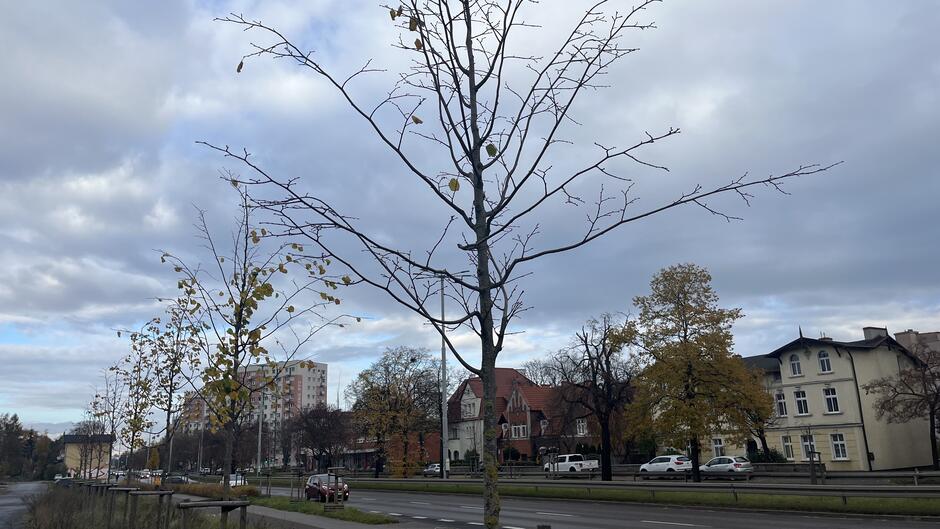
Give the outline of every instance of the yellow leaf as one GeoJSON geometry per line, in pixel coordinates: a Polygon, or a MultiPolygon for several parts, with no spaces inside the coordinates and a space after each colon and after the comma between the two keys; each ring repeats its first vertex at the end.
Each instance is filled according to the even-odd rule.
{"type": "Polygon", "coordinates": [[[417,18],[412,16],[409,21],[409,29],[410,31],[414,31],[417,29],[418,25],[418,20],[417,18]]]}
{"type": "Polygon", "coordinates": [[[288,306],[286,310],[287,310],[288,313],[293,313],[295,309],[293,305],[289,305],[291,306],[288,306]]]}
{"type": "Polygon", "coordinates": [[[421,124],[424,122],[418,116],[412,115],[411,120],[416,124],[421,124]]]}
{"type": "Polygon", "coordinates": [[[395,20],[398,15],[398,14],[394,9],[390,9],[390,11],[389,13],[392,20],[395,20]]]}
{"type": "Polygon", "coordinates": [[[455,178],[451,178],[448,184],[449,189],[453,192],[457,192],[458,191],[460,186],[459,181],[455,178]]]}
{"type": "Polygon", "coordinates": [[[420,38],[415,40],[415,48],[420,51],[421,50],[423,49],[423,43],[420,38]]]}
{"type": "Polygon", "coordinates": [[[486,150],[487,154],[491,157],[495,157],[498,153],[498,150],[494,144],[491,143],[486,146],[486,150]]]}

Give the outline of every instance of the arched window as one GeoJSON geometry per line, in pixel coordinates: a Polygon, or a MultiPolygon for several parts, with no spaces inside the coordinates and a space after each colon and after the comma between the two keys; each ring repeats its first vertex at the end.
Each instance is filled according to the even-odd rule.
{"type": "Polygon", "coordinates": [[[801,367],[800,360],[797,354],[792,354],[789,359],[790,363],[791,376],[798,376],[802,375],[802,371],[801,367]]]}
{"type": "Polygon", "coordinates": [[[824,351],[820,351],[818,354],[818,359],[820,372],[824,373],[828,373],[832,372],[832,369],[830,359],[828,352],[824,351]]]}

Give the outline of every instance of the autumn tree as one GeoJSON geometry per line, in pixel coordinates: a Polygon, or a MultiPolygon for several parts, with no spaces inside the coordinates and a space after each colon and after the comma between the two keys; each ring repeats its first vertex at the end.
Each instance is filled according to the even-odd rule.
{"type": "Polygon", "coordinates": [[[748,369],[745,373],[745,383],[737,387],[738,394],[737,398],[738,402],[735,411],[737,418],[732,422],[741,426],[733,440],[739,444],[745,444],[751,439],[757,439],[760,444],[760,449],[765,458],[773,456],[767,440],[767,430],[777,424],[780,418],[776,413],[772,396],[766,389],[764,381],[765,373],[758,369],[748,369]]]}
{"type": "Polygon", "coordinates": [[[935,433],[937,429],[937,418],[940,413],[940,349],[915,342],[911,360],[896,374],[877,379],[864,385],[863,390],[876,396],[875,407],[878,418],[887,417],[889,423],[899,423],[927,419],[929,424],[928,434],[934,470],[940,470],[940,461],[935,433]]]}
{"type": "MultiPolygon", "coordinates": [[[[572,21],[556,44],[527,50],[525,33],[539,26],[526,20],[525,9],[539,10],[541,4],[520,0],[412,0],[388,7],[386,14],[402,33],[395,46],[411,60],[410,67],[394,73],[383,96],[367,101],[356,88],[366,76],[382,76],[383,67],[363,58],[364,66],[345,72],[324,63],[311,47],[262,22],[235,13],[224,20],[262,37],[235,69],[250,76],[249,59],[265,55],[304,69],[337,94],[356,118],[363,120],[377,142],[387,148],[437,207],[420,208],[426,211],[447,211],[423,234],[426,247],[411,247],[388,235],[391,225],[374,226],[363,220],[371,214],[343,209],[293,175],[278,175],[243,149],[205,143],[250,170],[242,183],[269,188],[256,192],[257,203],[277,215],[281,235],[293,237],[331,256],[351,271],[353,282],[377,288],[414,313],[433,324],[458,362],[483,380],[484,523],[488,529],[499,527],[495,366],[514,319],[526,308],[521,283],[533,261],[580,248],[630,223],[688,204],[731,220],[712,199],[727,194],[748,201],[755,186],[777,189],[785,179],[826,170],[816,165],[801,165],[792,170],[766,177],[735,176],[713,187],[696,185],[659,204],[639,209],[632,188],[638,170],[661,171],[666,168],[641,158],[644,148],[679,134],[678,128],[664,127],[660,132],[630,131],[627,138],[586,140],[597,149],[578,149],[568,134],[577,123],[577,100],[603,86],[602,80],[616,62],[638,50],[624,41],[631,30],[653,29],[654,23],[640,19],[653,0],[643,0],[625,11],[604,0],[600,0],[581,12],[559,14],[552,19],[572,21]],[[451,341],[449,331],[459,326],[474,333],[479,341],[480,363],[472,366],[451,341]],[[557,206],[569,204],[584,224],[571,223],[566,233],[544,238],[543,223],[558,220],[557,206]],[[449,302],[445,317],[438,316],[438,283],[442,278],[449,302]]],[[[391,202],[386,205],[404,218],[414,211],[391,202]]]]}
{"type": "Polygon", "coordinates": [[[347,397],[354,402],[352,409],[358,428],[370,438],[375,438],[379,447],[379,457],[383,459],[387,457],[390,442],[398,441],[402,448],[402,467],[407,477],[407,471],[414,462],[409,459],[411,436],[434,428],[440,405],[439,365],[427,351],[407,347],[387,348],[381,358],[359,374],[347,389],[347,397]]]}
{"type": "Polygon", "coordinates": [[[561,381],[559,374],[552,364],[551,356],[547,355],[543,358],[533,358],[522,363],[521,368],[521,372],[530,380],[538,385],[547,386],[557,386],[561,381]]]}
{"type": "Polygon", "coordinates": [[[711,286],[711,277],[707,270],[694,264],[679,264],[661,270],[650,282],[651,294],[633,298],[639,313],[636,323],[636,343],[648,362],[639,379],[638,399],[648,408],[655,430],[662,439],[676,447],[688,446],[694,481],[701,481],[699,469],[702,440],[717,432],[739,433],[742,428],[738,407],[741,387],[753,381],[741,359],[732,354],[733,340],[731,329],[734,322],[742,316],[740,309],[727,309],[719,307],[717,295],[711,286]]]}
{"type": "Polygon", "coordinates": [[[604,481],[612,481],[612,425],[615,418],[622,415],[625,406],[631,401],[633,394],[633,382],[637,369],[637,364],[631,355],[625,353],[626,349],[633,341],[634,326],[616,321],[614,315],[604,314],[598,319],[590,319],[577,333],[571,345],[554,355],[549,365],[561,382],[559,389],[561,397],[566,403],[579,405],[589,411],[598,424],[601,436],[601,476],[604,481]]]}
{"type": "Polygon", "coordinates": [[[179,417],[174,421],[173,417],[181,412],[184,401],[178,394],[187,386],[200,359],[200,351],[205,348],[201,343],[206,324],[196,316],[202,312],[189,313],[193,306],[192,300],[185,298],[170,301],[162,317],[154,319],[152,342],[153,359],[155,370],[154,407],[165,414],[164,443],[167,448],[164,468],[167,475],[173,470],[173,441],[179,417]]]}
{"type": "Polygon", "coordinates": [[[199,349],[200,372],[191,384],[208,409],[210,422],[222,429],[225,437],[223,472],[224,497],[229,498],[236,439],[260,392],[273,389],[286,366],[320,330],[339,321],[342,316],[327,320],[319,313],[324,307],[340,303],[333,294],[339,280],[327,274],[328,259],[320,261],[309,258],[301,265],[296,256],[304,251],[302,246],[271,239],[265,228],[257,227],[252,220],[252,208],[242,188],[231,180],[239,196],[239,211],[228,249],[219,246],[203,211],[199,211],[197,228],[208,258],[205,264],[189,264],[180,257],[165,251],[161,260],[172,265],[179,277],[180,308],[192,326],[200,325],[202,337],[195,342],[199,349]],[[292,279],[288,278],[289,267],[298,271],[292,279]]]}
{"type": "Polygon", "coordinates": [[[131,352],[118,364],[110,369],[119,377],[120,383],[127,388],[120,419],[121,426],[120,438],[132,456],[136,449],[141,448],[145,445],[143,434],[151,429],[154,423],[151,417],[154,401],[155,388],[153,343],[150,338],[155,331],[154,321],[150,321],[140,330],[129,333],[130,337],[131,352]]]}

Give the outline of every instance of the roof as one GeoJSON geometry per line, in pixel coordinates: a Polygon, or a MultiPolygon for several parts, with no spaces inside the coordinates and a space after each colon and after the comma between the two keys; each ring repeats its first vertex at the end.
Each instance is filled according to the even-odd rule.
{"type": "Polygon", "coordinates": [[[877,336],[872,338],[854,341],[843,342],[830,339],[816,339],[800,337],[780,347],[774,351],[763,356],[770,358],[778,358],[784,353],[796,349],[805,349],[819,347],[833,347],[846,349],[865,350],[871,350],[883,346],[889,349],[896,349],[911,357],[911,353],[903,346],[894,339],[889,336],[877,336]]]}
{"type": "Polygon", "coordinates": [[[90,435],[84,434],[66,434],[61,437],[63,443],[68,444],[108,443],[114,441],[114,436],[107,434],[94,434],[90,435]]]}
{"type": "Polygon", "coordinates": [[[747,367],[751,369],[760,369],[766,371],[773,371],[779,369],[779,362],[776,358],[770,357],[767,355],[756,355],[758,356],[743,357],[742,360],[747,367]]]}
{"type": "MultiPolygon", "coordinates": [[[[496,388],[495,408],[497,414],[501,414],[506,408],[508,400],[512,392],[514,381],[522,387],[538,387],[535,383],[526,377],[519,371],[513,368],[495,368],[496,388]]],[[[448,399],[448,419],[452,421],[466,420],[461,414],[460,401],[467,387],[471,389],[476,396],[482,398],[483,394],[482,378],[473,376],[463,381],[448,399]]],[[[475,419],[482,417],[482,406],[479,406],[475,419]]]]}

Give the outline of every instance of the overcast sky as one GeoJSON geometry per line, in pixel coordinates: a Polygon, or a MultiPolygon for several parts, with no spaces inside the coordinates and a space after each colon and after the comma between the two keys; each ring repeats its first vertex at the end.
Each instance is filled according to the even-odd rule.
{"type": "MultiPolygon", "coordinates": [[[[761,191],[750,208],[732,199],[717,204],[745,220],[729,223],[700,209],[684,208],[627,227],[591,246],[532,265],[524,284],[531,309],[522,316],[499,364],[511,366],[561,346],[586,318],[605,312],[629,312],[632,297],[646,292],[650,277],[663,266],[690,261],[709,268],[724,305],[741,307],[746,315],[735,327],[736,352],[745,355],[765,353],[794,338],[800,325],[806,335],[858,340],[865,325],[940,331],[940,53],[940,10],[930,1],[671,1],[653,7],[642,17],[659,29],[627,35],[627,44],[642,48],[614,66],[604,81],[612,87],[587,93],[575,109],[579,123],[564,134],[577,143],[570,156],[583,155],[594,141],[621,146],[674,125],[684,132],[645,154],[672,172],[656,173],[626,166],[642,208],[676,196],[694,184],[719,185],[746,172],[756,175],[785,172],[803,163],[846,162],[825,174],[788,183],[789,196],[761,191]]],[[[250,149],[267,167],[349,205],[366,226],[417,249],[436,235],[443,213],[323,82],[285,62],[252,59],[238,75],[234,69],[253,37],[212,19],[234,10],[280,28],[339,72],[351,72],[369,58],[395,72],[407,59],[390,45],[398,34],[377,2],[348,1],[114,2],[24,2],[0,18],[0,269],[0,413],[18,412],[25,422],[77,421],[101,372],[128,349],[112,329],[137,325],[157,313],[154,298],[174,293],[175,279],[154,250],[166,248],[195,260],[204,259],[192,226],[198,206],[222,234],[230,228],[236,196],[218,177],[219,169],[241,169],[194,142],[199,139],[250,149]]],[[[412,345],[435,349],[439,342],[425,324],[373,292],[357,288],[343,293],[345,311],[369,316],[363,323],[323,333],[303,354],[330,364],[330,398],[387,346],[412,345]]],[[[519,48],[540,49],[556,41],[585,1],[530,4],[527,18],[546,27],[526,33],[519,48]]],[[[557,203],[547,213],[546,243],[562,239],[584,214],[557,203]]],[[[388,89],[388,75],[363,78],[356,92],[368,101],[388,89]]]]}

